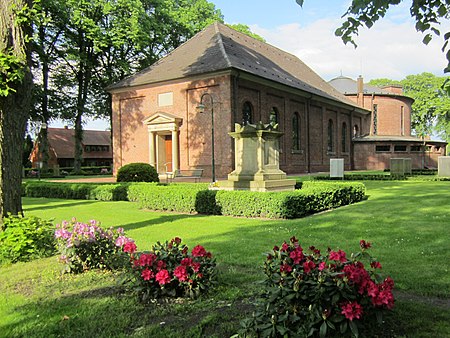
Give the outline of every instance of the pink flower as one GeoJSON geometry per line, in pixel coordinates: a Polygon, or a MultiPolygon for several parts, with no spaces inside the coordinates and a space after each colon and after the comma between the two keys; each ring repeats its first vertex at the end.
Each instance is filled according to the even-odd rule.
{"type": "Polygon", "coordinates": [[[289,247],[289,245],[285,242],[282,244],[281,251],[287,251],[289,247]]]}
{"type": "Polygon", "coordinates": [[[153,253],[147,254],[143,253],[139,258],[139,265],[142,266],[151,266],[155,260],[156,259],[156,255],[152,254],[153,253]]]}
{"type": "Polygon", "coordinates": [[[344,251],[340,250],[338,252],[332,251],[330,251],[329,255],[329,259],[332,260],[340,261],[340,262],[344,263],[347,261],[346,254],[344,251]]]}
{"type": "Polygon", "coordinates": [[[290,258],[293,260],[294,264],[299,264],[301,260],[302,261],[304,257],[303,252],[301,247],[296,247],[290,254],[290,258]]]}
{"type": "Polygon", "coordinates": [[[159,271],[166,268],[166,263],[162,260],[158,260],[157,263],[157,270],[159,271]]]}
{"type": "Polygon", "coordinates": [[[308,261],[303,263],[303,268],[305,273],[307,274],[311,273],[309,272],[316,267],[316,264],[312,261],[308,260],[308,261]]]}
{"type": "Polygon", "coordinates": [[[319,265],[319,266],[318,270],[321,271],[325,269],[326,267],[326,263],[325,262],[321,262],[319,265]]]}
{"type": "Polygon", "coordinates": [[[153,271],[149,270],[150,269],[146,269],[142,271],[141,275],[143,279],[147,281],[148,280],[152,279],[154,276],[154,275],[153,271]]]}
{"type": "Polygon", "coordinates": [[[192,262],[191,266],[194,272],[198,272],[199,271],[201,266],[200,263],[196,262],[192,262]]]}
{"type": "Polygon", "coordinates": [[[171,277],[168,271],[164,269],[157,273],[155,278],[156,280],[160,285],[164,285],[170,283],[171,279],[171,277]]]}
{"type": "Polygon", "coordinates": [[[191,266],[193,262],[192,258],[184,258],[183,260],[182,258],[181,265],[186,266],[191,266]]]}
{"type": "Polygon", "coordinates": [[[137,247],[135,243],[131,241],[129,241],[125,243],[123,247],[123,251],[128,253],[132,253],[136,252],[137,247]]]}
{"type": "Polygon", "coordinates": [[[286,264],[281,265],[280,268],[280,272],[285,272],[290,273],[292,271],[292,267],[288,264],[284,263],[286,264]]]}
{"type": "Polygon", "coordinates": [[[173,274],[179,281],[183,282],[187,280],[188,278],[188,276],[187,271],[185,266],[181,265],[175,268],[173,274]]]}
{"type": "Polygon", "coordinates": [[[353,302],[348,302],[341,306],[342,312],[341,312],[345,317],[351,321],[353,321],[353,319],[360,319],[363,311],[362,306],[355,301],[353,302]]]}
{"type": "Polygon", "coordinates": [[[180,239],[182,238],[176,237],[173,239],[172,238],[172,242],[175,242],[176,244],[180,244],[182,240],[180,239]]]}
{"type": "Polygon", "coordinates": [[[203,257],[207,255],[207,253],[203,246],[199,245],[195,246],[192,251],[192,256],[195,257],[203,257]]]}

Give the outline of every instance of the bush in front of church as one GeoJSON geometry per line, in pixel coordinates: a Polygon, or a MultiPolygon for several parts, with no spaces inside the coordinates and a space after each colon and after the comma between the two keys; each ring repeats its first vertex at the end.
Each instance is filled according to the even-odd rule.
{"type": "Polygon", "coordinates": [[[158,173],[154,167],[147,163],[131,163],[122,167],[118,170],[117,177],[117,182],[159,182],[158,173]]]}

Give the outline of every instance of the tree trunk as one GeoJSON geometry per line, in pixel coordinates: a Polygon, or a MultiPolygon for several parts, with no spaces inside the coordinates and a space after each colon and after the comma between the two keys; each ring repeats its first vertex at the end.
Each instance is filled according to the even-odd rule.
{"type": "MultiPolygon", "coordinates": [[[[21,79],[9,83],[10,89],[6,94],[0,97],[0,165],[1,169],[0,178],[0,216],[4,216],[10,213],[15,215],[22,213],[21,194],[22,166],[22,149],[28,116],[30,112],[32,80],[30,68],[31,62],[30,49],[26,42],[26,35],[30,36],[30,23],[24,22],[17,19],[15,11],[23,8],[26,4],[31,7],[31,1],[15,0],[3,0],[0,9],[0,53],[4,55],[11,54],[20,65],[18,69],[22,74],[21,79]]],[[[4,81],[16,70],[12,69],[5,73],[0,73],[0,81],[4,81]]]]}

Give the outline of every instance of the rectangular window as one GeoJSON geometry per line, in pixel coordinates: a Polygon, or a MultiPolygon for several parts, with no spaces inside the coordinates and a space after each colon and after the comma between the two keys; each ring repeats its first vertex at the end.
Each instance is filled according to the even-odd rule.
{"type": "Polygon", "coordinates": [[[377,135],[377,116],[378,106],[377,104],[373,104],[373,134],[376,135],[377,135]]]}
{"type": "Polygon", "coordinates": [[[390,152],[390,145],[377,145],[375,151],[378,152],[390,152]]]}
{"type": "Polygon", "coordinates": [[[407,146],[405,145],[394,145],[394,152],[406,152],[407,150],[407,146]]]}
{"type": "Polygon", "coordinates": [[[401,134],[403,137],[405,132],[404,123],[404,108],[405,107],[401,106],[401,134]]]}
{"type": "Polygon", "coordinates": [[[417,146],[411,146],[410,148],[412,153],[413,152],[418,152],[422,151],[422,146],[419,146],[415,145],[417,146]]]}

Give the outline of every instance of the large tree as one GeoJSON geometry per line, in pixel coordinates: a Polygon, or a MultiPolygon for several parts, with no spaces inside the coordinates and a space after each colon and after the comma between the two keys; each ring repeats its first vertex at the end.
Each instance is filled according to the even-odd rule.
{"type": "Polygon", "coordinates": [[[18,214],[22,212],[21,195],[22,163],[22,148],[31,101],[32,78],[30,69],[31,57],[29,45],[29,39],[31,31],[31,25],[29,16],[32,0],[2,0],[0,8],[0,165],[1,169],[0,176],[0,219],[9,213],[18,214]]]}
{"type": "MultiPolygon", "coordinates": [[[[410,9],[410,13],[416,24],[416,30],[424,34],[423,42],[427,44],[431,41],[434,35],[438,36],[443,35],[444,39],[442,50],[446,55],[448,64],[444,71],[450,73],[450,52],[448,44],[450,37],[450,32],[441,32],[440,23],[450,18],[450,4],[448,0],[424,0],[420,1],[414,0],[409,0],[411,4],[410,9]]],[[[358,34],[361,27],[365,26],[371,28],[375,22],[384,17],[390,8],[408,0],[351,0],[350,6],[343,15],[344,21],[341,26],[335,31],[336,35],[341,37],[344,43],[351,43],[356,46],[354,39],[358,34]]],[[[299,5],[303,6],[304,0],[295,0],[299,5]]]]}

